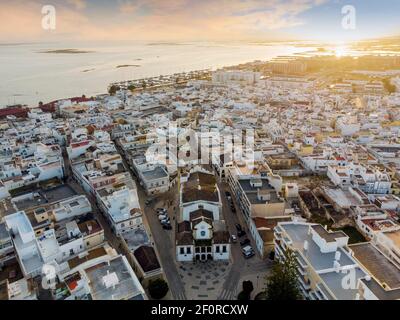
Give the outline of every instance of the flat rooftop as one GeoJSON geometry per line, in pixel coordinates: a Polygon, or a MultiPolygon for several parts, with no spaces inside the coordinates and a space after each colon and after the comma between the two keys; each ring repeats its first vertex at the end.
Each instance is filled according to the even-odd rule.
{"type": "Polygon", "coordinates": [[[162,167],[158,166],[151,170],[142,172],[143,177],[147,180],[155,180],[164,178],[168,177],[168,175],[166,171],[162,167]]]}
{"type": "Polygon", "coordinates": [[[10,238],[10,234],[7,229],[6,226],[7,225],[3,222],[4,223],[0,223],[0,241],[9,239],[10,238]]]}
{"type": "Polygon", "coordinates": [[[133,230],[123,233],[122,237],[123,237],[129,248],[132,251],[136,250],[139,247],[143,245],[148,244],[150,243],[149,238],[149,237],[146,231],[143,227],[140,227],[133,230]]]}
{"type": "Polygon", "coordinates": [[[349,191],[345,191],[339,188],[323,188],[324,191],[327,196],[332,200],[337,203],[340,207],[345,208],[349,208],[352,206],[356,206],[361,204],[349,191]]]}
{"type": "Polygon", "coordinates": [[[278,203],[283,201],[279,199],[275,190],[269,183],[267,179],[257,179],[257,182],[262,183],[262,187],[252,187],[250,183],[253,179],[240,179],[238,181],[246,195],[251,204],[263,204],[267,202],[272,203],[278,203]],[[258,197],[258,189],[263,195],[268,194],[269,198],[268,200],[260,200],[258,197]]]}
{"type": "Polygon", "coordinates": [[[48,203],[52,203],[61,201],[64,199],[72,197],[76,195],[76,193],[69,185],[63,184],[65,185],[60,185],[50,189],[45,189],[41,188],[35,189],[30,192],[26,193],[26,194],[34,192],[35,196],[31,198],[27,198],[21,201],[15,203],[16,207],[20,210],[24,210],[32,208],[43,205],[48,203]]]}
{"type": "MultiPolygon", "coordinates": [[[[287,233],[291,239],[295,248],[299,250],[303,255],[311,264],[315,270],[322,270],[332,268],[335,257],[335,252],[322,253],[319,247],[312,239],[312,235],[308,233],[309,225],[295,224],[283,224],[285,225],[280,225],[287,233]],[[306,251],[304,249],[304,241],[307,240],[310,248],[306,251]]],[[[354,265],[355,263],[342,248],[337,248],[341,253],[341,257],[339,261],[341,266],[345,266],[354,265]]]]}
{"type": "Polygon", "coordinates": [[[11,198],[7,198],[5,199],[0,201],[0,221],[2,216],[3,217],[14,213],[18,211],[15,207],[11,200],[11,198]]]}
{"type": "MultiPolygon", "coordinates": [[[[279,225],[288,235],[292,241],[293,245],[316,271],[329,289],[335,296],[338,300],[354,300],[358,290],[346,289],[342,287],[342,280],[348,274],[344,272],[324,272],[320,273],[320,271],[333,268],[333,264],[335,260],[335,252],[322,253],[319,247],[312,239],[312,235],[308,234],[309,224],[288,223],[279,225]],[[308,245],[308,250],[304,250],[304,243],[307,239],[308,245]]],[[[356,266],[356,261],[354,261],[344,249],[339,247],[337,251],[340,252],[340,258],[338,261],[341,267],[346,267],[351,268],[356,266]]],[[[357,280],[364,277],[366,275],[360,268],[356,267],[355,272],[357,280]]]]}
{"type": "Polygon", "coordinates": [[[136,277],[121,255],[109,261],[100,263],[84,270],[89,280],[89,285],[91,289],[91,293],[94,300],[121,300],[132,299],[138,296],[143,297],[140,284],[136,277]]]}
{"type": "Polygon", "coordinates": [[[372,244],[368,243],[363,243],[359,244],[355,244],[348,247],[354,252],[355,257],[369,272],[369,273],[381,283],[385,283],[390,289],[396,289],[400,288],[400,269],[391,262],[376,248],[372,244]]]}
{"type": "Polygon", "coordinates": [[[107,252],[104,247],[101,247],[87,251],[87,255],[79,257],[80,256],[77,256],[69,260],[68,259],[68,264],[71,270],[81,264],[96,258],[107,255],[107,252]]]}
{"type": "Polygon", "coordinates": [[[385,232],[385,234],[388,238],[392,240],[394,244],[397,248],[400,248],[400,230],[396,230],[398,231],[390,232],[385,232]]]}

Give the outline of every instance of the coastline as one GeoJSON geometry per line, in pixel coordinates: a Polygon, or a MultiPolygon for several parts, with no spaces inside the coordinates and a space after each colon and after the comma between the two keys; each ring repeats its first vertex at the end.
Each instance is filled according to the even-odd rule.
{"type": "MultiPolygon", "coordinates": [[[[213,70],[231,66],[249,63],[256,60],[267,61],[281,55],[292,55],[308,51],[313,48],[299,48],[293,45],[289,46],[268,46],[254,45],[246,47],[234,48],[226,46],[211,50],[204,48],[205,55],[182,52],[181,47],[190,50],[190,45],[176,47],[172,46],[149,46],[158,49],[153,49],[145,54],[141,51],[135,54],[130,50],[145,50],[145,48],[124,47],[123,55],[131,58],[120,58],[121,54],[117,54],[114,60],[114,52],[102,52],[97,47],[85,48],[85,51],[95,51],[95,54],[88,55],[84,54],[49,54],[48,60],[59,68],[51,73],[37,74],[32,70],[26,79],[36,79],[32,82],[22,81],[23,77],[14,79],[14,70],[9,71],[10,80],[5,76],[5,83],[11,84],[11,88],[4,85],[0,89],[0,104],[1,108],[18,104],[31,106],[37,106],[40,101],[44,103],[56,100],[61,100],[84,95],[89,96],[95,96],[107,93],[107,88],[113,83],[142,80],[150,78],[167,77],[177,73],[188,73],[208,69],[213,70]],[[68,65],[65,69],[60,67],[60,63],[65,60],[68,65]],[[118,65],[134,65],[136,67],[116,68],[118,65]],[[89,63],[98,56],[102,61],[89,63]],[[141,60],[140,66],[133,62],[141,60]],[[185,58],[176,57],[177,53],[185,58]],[[104,63],[104,58],[111,59],[104,63]],[[170,48],[166,51],[164,47],[170,48]],[[236,64],[231,62],[236,60],[236,64]]],[[[52,69],[50,63],[47,69],[52,69]]],[[[112,50],[119,50],[119,47],[112,50]]]]}

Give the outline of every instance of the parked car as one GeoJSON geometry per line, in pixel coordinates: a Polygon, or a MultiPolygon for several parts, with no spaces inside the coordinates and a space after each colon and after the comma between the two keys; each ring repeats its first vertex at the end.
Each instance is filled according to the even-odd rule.
{"type": "Polygon", "coordinates": [[[237,231],[241,231],[242,230],[242,226],[240,224],[236,224],[235,226],[237,231]]]}
{"type": "Polygon", "coordinates": [[[161,221],[168,218],[168,216],[166,215],[160,214],[158,217],[160,221],[161,221]]]}
{"type": "Polygon", "coordinates": [[[233,235],[231,235],[231,241],[232,243],[236,243],[237,241],[237,236],[233,235]]]}
{"type": "Polygon", "coordinates": [[[250,240],[247,238],[243,240],[240,242],[241,247],[242,246],[245,246],[250,244],[250,240]]]}
{"type": "Polygon", "coordinates": [[[243,256],[247,259],[250,258],[255,255],[255,253],[252,247],[248,245],[242,248],[242,252],[243,256]]]}
{"type": "Polygon", "coordinates": [[[162,225],[163,229],[168,230],[172,230],[172,226],[169,224],[164,224],[162,225]]]}
{"type": "Polygon", "coordinates": [[[166,210],[164,211],[157,211],[157,213],[155,214],[160,215],[167,215],[168,213],[166,210]]]}
{"type": "Polygon", "coordinates": [[[165,208],[158,208],[156,209],[157,213],[166,212],[167,212],[167,209],[165,208]]]}
{"type": "Polygon", "coordinates": [[[238,231],[237,235],[238,237],[242,237],[246,235],[246,232],[243,230],[239,230],[241,231],[238,231]]]}
{"type": "Polygon", "coordinates": [[[162,225],[164,223],[165,224],[166,223],[170,223],[170,220],[168,216],[166,219],[161,220],[162,225]]]}
{"type": "Polygon", "coordinates": [[[228,191],[226,191],[225,194],[229,201],[231,198],[231,193],[228,191]]]}
{"type": "Polygon", "coordinates": [[[146,200],[145,203],[146,207],[147,206],[151,204],[151,200],[146,200]]]}

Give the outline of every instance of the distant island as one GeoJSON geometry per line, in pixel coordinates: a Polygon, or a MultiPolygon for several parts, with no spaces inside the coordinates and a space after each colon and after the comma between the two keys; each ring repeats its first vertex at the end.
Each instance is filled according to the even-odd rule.
{"type": "Polygon", "coordinates": [[[44,53],[59,54],[80,54],[91,53],[94,51],[87,51],[75,49],[54,49],[56,50],[52,50],[40,51],[40,53],[44,53]]]}
{"type": "Polygon", "coordinates": [[[185,43],[181,43],[169,42],[156,42],[154,43],[149,43],[146,45],[151,46],[171,46],[186,45],[185,43]]]}
{"type": "Polygon", "coordinates": [[[117,70],[119,68],[136,67],[140,67],[140,65],[132,64],[126,64],[124,65],[120,65],[116,66],[117,70]]]}
{"type": "Polygon", "coordinates": [[[82,71],[82,73],[85,73],[90,72],[95,70],[95,68],[91,68],[93,69],[87,69],[82,71]]]}

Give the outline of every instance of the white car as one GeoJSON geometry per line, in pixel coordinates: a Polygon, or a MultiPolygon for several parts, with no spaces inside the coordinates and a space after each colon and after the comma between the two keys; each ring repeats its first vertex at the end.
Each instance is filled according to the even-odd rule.
{"type": "Polygon", "coordinates": [[[168,218],[167,215],[159,215],[158,217],[160,221],[164,220],[168,218]]]}
{"type": "Polygon", "coordinates": [[[232,243],[236,243],[237,241],[237,236],[233,235],[231,235],[231,241],[232,243]]]}
{"type": "Polygon", "coordinates": [[[170,220],[168,216],[167,218],[160,221],[162,224],[170,223],[170,220]]]}
{"type": "Polygon", "coordinates": [[[248,245],[248,246],[243,247],[242,250],[243,255],[245,258],[246,259],[250,258],[255,255],[255,253],[252,247],[248,245]]]}

